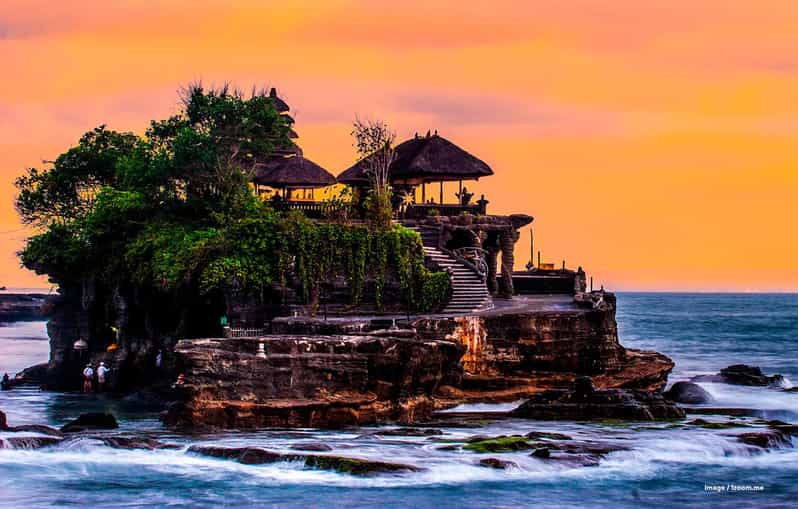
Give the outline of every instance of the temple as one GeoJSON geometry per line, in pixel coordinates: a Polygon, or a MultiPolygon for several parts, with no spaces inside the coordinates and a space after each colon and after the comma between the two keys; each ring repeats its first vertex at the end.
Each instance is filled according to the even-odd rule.
{"type": "MultiPolygon", "coordinates": [[[[515,246],[521,228],[532,223],[533,217],[524,214],[488,215],[488,201],[484,194],[477,199],[467,184],[495,174],[488,164],[439,134],[428,131],[426,135],[417,135],[396,145],[394,158],[389,170],[394,220],[421,234],[427,263],[430,268],[447,271],[451,277],[452,291],[448,305],[440,310],[445,313],[467,313],[492,308],[494,298],[511,298],[519,290],[525,294],[554,293],[577,293],[584,290],[584,272],[536,266],[526,271],[515,271],[515,246]]],[[[349,188],[355,204],[353,220],[363,219],[365,209],[362,202],[372,184],[366,160],[360,160],[336,176],[307,158],[299,147],[281,149],[271,160],[257,164],[253,183],[256,192],[282,210],[300,210],[311,219],[322,220],[333,215],[340,204],[330,199],[345,187],[349,188]]],[[[272,90],[270,95],[281,114],[287,116],[291,108],[272,90]]]]}

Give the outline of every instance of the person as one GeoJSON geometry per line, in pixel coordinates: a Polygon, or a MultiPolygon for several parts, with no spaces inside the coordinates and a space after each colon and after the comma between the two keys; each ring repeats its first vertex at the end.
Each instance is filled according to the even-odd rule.
{"type": "Polygon", "coordinates": [[[8,373],[5,373],[2,378],[2,382],[0,382],[0,388],[3,390],[9,390],[11,389],[11,385],[10,378],[8,373]]]}
{"type": "Polygon", "coordinates": [[[91,364],[92,363],[88,363],[83,371],[84,382],[83,389],[83,393],[88,393],[92,392],[92,382],[94,374],[94,370],[91,364]]]}
{"type": "Polygon", "coordinates": [[[97,370],[98,387],[98,391],[102,391],[104,389],[107,373],[111,370],[105,366],[104,362],[100,362],[100,364],[97,370]]]}

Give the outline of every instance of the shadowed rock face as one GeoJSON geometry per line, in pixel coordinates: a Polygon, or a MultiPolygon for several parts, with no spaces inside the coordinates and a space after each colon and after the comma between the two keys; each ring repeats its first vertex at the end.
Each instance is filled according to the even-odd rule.
{"type": "Polygon", "coordinates": [[[721,369],[719,373],[714,375],[700,375],[692,378],[694,381],[698,381],[730,384],[734,385],[759,386],[780,385],[784,380],[782,375],[777,374],[770,376],[765,375],[759,367],[737,364],[721,369]]]}
{"type": "Polygon", "coordinates": [[[545,420],[591,420],[614,419],[648,421],[660,419],[669,419],[684,418],[685,412],[680,408],[667,400],[658,392],[617,389],[595,390],[588,377],[580,377],[572,390],[549,390],[533,396],[510,413],[516,417],[545,420]]]}
{"type": "Polygon", "coordinates": [[[171,406],[166,417],[167,426],[184,428],[199,427],[243,428],[284,426],[339,427],[381,422],[397,422],[408,423],[429,418],[434,408],[432,396],[444,375],[457,372],[462,349],[455,343],[388,337],[352,336],[267,336],[260,340],[252,338],[189,340],[179,342],[175,350],[182,364],[186,382],[181,388],[183,400],[171,406]],[[261,342],[264,348],[264,356],[257,355],[261,342]]]}
{"type": "Polygon", "coordinates": [[[696,404],[711,403],[714,399],[708,392],[698,385],[690,382],[681,381],[676,383],[663,395],[668,399],[679,403],[696,404]]]}

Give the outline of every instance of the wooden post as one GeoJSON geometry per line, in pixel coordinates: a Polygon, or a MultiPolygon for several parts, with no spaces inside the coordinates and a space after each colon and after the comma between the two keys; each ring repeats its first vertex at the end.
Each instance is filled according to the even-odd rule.
{"type": "Polygon", "coordinates": [[[534,269],[534,236],[533,229],[530,225],[530,266],[531,264],[534,269]]]}
{"type": "Polygon", "coordinates": [[[462,195],[463,189],[463,182],[461,178],[459,181],[459,191],[458,198],[460,202],[461,205],[464,205],[463,200],[463,193],[462,195]]]}
{"type": "Polygon", "coordinates": [[[566,268],[566,264],[564,259],[562,262],[562,269],[564,272],[566,268]]]}
{"type": "Polygon", "coordinates": [[[422,181],[422,204],[425,204],[426,202],[426,182],[424,181],[422,181]]]}
{"type": "Polygon", "coordinates": [[[591,275],[590,280],[590,292],[593,292],[593,278],[591,275]]]}
{"type": "Polygon", "coordinates": [[[537,256],[537,265],[538,269],[540,269],[541,263],[541,253],[542,252],[538,251],[537,256]]]}
{"type": "Polygon", "coordinates": [[[444,202],[444,196],[443,189],[444,185],[442,179],[440,182],[440,200],[439,202],[442,206],[444,202]]]}

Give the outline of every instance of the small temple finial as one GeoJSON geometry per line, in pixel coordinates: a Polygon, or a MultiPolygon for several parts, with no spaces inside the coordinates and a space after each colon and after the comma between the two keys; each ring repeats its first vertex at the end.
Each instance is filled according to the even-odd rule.
{"type": "Polygon", "coordinates": [[[431,134],[430,135],[430,130],[428,130],[426,134],[426,137],[429,138],[431,134]]]}
{"type": "Polygon", "coordinates": [[[277,95],[276,88],[274,87],[273,86],[270,90],[269,96],[273,98],[278,96],[277,95]]]}
{"type": "Polygon", "coordinates": [[[437,129],[435,129],[434,134],[434,136],[438,136],[438,132],[437,129]]]}

